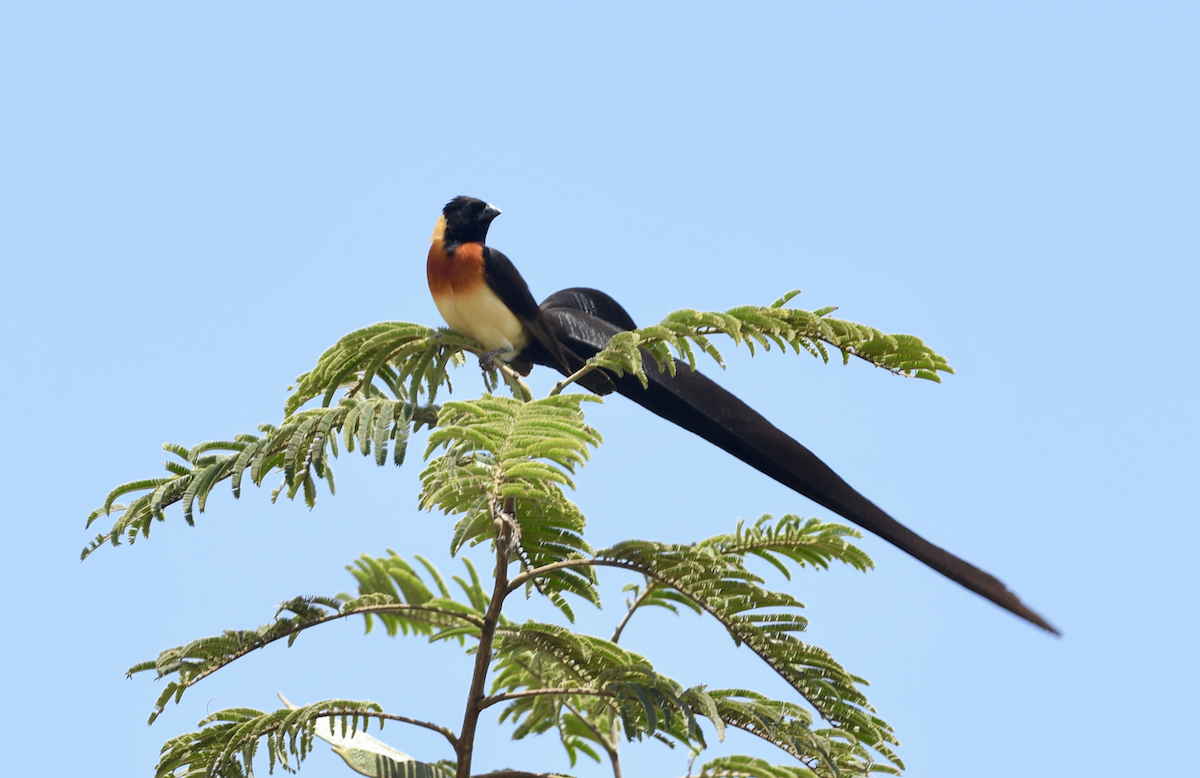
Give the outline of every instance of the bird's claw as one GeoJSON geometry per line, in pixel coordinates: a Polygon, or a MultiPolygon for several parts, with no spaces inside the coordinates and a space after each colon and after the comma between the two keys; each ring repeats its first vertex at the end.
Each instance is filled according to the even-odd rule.
{"type": "Polygon", "coordinates": [[[503,363],[499,359],[500,355],[504,353],[504,349],[498,349],[483,353],[479,358],[480,367],[483,375],[486,390],[490,395],[498,385],[497,371],[499,371],[503,363]]]}
{"type": "Polygon", "coordinates": [[[485,370],[498,369],[500,366],[499,357],[505,353],[505,349],[496,349],[483,353],[479,358],[481,369],[485,370]]]}

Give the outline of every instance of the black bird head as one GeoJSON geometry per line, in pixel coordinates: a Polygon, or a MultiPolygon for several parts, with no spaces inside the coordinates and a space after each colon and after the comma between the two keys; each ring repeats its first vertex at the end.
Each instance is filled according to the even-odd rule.
{"type": "Polygon", "coordinates": [[[451,245],[474,242],[484,243],[491,222],[500,214],[500,210],[494,206],[476,198],[464,196],[459,196],[450,201],[443,209],[443,214],[438,226],[443,228],[442,238],[446,244],[451,245]]]}

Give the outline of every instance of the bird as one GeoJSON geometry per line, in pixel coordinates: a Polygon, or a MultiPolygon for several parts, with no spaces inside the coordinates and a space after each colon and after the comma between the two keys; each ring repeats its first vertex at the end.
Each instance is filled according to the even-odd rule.
{"type": "MultiPolygon", "coordinates": [[[[1049,622],[1027,606],[997,578],[929,541],[896,520],[857,491],[821,459],[730,392],[687,364],[677,361],[673,372],[643,349],[643,364],[647,387],[633,374],[616,375],[597,368],[581,376],[578,383],[597,394],[617,393],[666,420],[701,437],[787,487],[887,541],[935,571],[1023,619],[1055,635],[1062,634],[1049,622]]],[[[447,204],[434,229],[427,267],[431,294],[444,319],[453,328],[478,340],[493,355],[527,375],[534,365],[545,365],[569,377],[620,332],[638,329],[630,314],[606,292],[578,286],[555,292],[538,305],[515,266],[504,255],[485,245],[487,229],[500,210],[476,198],[458,197],[447,204]]]]}
{"type": "MultiPolygon", "coordinates": [[[[441,315],[450,327],[479,341],[486,350],[479,361],[486,367],[496,360],[509,364],[522,375],[528,375],[533,365],[520,356],[532,342],[552,360],[551,366],[569,375],[583,367],[584,360],[566,348],[545,323],[542,312],[522,276],[504,254],[485,244],[486,236],[491,223],[500,213],[500,209],[477,198],[460,196],[447,203],[431,234],[426,271],[431,295],[441,315]]],[[[588,382],[601,394],[612,393],[612,384],[605,374],[601,374],[588,382]]]]}

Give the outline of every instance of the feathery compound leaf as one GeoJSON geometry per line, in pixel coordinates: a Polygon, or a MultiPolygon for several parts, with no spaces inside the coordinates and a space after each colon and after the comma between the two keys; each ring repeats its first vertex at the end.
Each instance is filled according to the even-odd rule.
{"type": "MultiPolygon", "coordinates": [[[[422,472],[421,508],[459,515],[451,550],[454,554],[465,544],[475,544],[493,537],[495,517],[503,502],[511,503],[518,528],[517,555],[527,570],[567,559],[580,558],[591,551],[582,536],[585,520],[579,509],[564,495],[561,486],[574,487],[570,475],[589,458],[589,447],[600,443],[600,435],[584,422],[579,403],[592,398],[576,393],[525,402],[490,395],[470,402],[449,402],[442,407],[437,428],[429,436],[426,459],[438,448],[446,450],[422,472]]],[[[570,611],[561,595],[567,591],[598,604],[593,572],[588,569],[563,569],[541,579],[542,591],[570,617],[570,611]]]]}
{"type": "MultiPolygon", "coordinates": [[[[808,621],[793,611],[803,605],[791,595],[763,588],[762,579],[744,566],[747,555],[762,557],[786,572],[785,560],[825,567],[834,558],[865,570],[871,561],[844,539],[857,534],[851,529],[788,517],[774,526],[766,516],[749,529],[741,525],[733,535],[720,535],[695,545],[666,544],[632,540],[597,552],[591,560],[564,563],[569,566],[597,565],[622,567],[636,571],[648,577],[647,592],[661,598],[663,589],[673,590],[720,621],[737,644],[746,644],[838,729],[884,753],[896,742],[890,726],[878,718],[857,685],[863,681],[842,668],[825,651],[800,641],[795,634],[804,630],[808,621]]],[[[510,591],[543,573],[537,570],[512,579],[510,591]]]]}
{"type": "MultiPolygon", "coordinates": [[[[186,690],[223,667],[253,651],[285,638],[291,646],[302,631],[338,619],[361,614],[368,618],[375,616],[405,632],[427,635],[434,640],[452,632],[456,637],[462,633],[477,634],[483,622],[482,613],[453,599],[426,597],[419,587],[408,587],[416,596],[416,601],[405,602],[405,592],[392,587],[387,591],[370,590],[369,586],[359,586],[363,590],[358,598],[336,597],[299,597],[281,604],[274,620],[254,630],[228,630],[220,635],[203,638],[161,652],[156,660],[139,663],[128,670],[127,675],[153,670],[158,678],[174,675],[158,699],[148,722],[152,724],[171,699],[178,703],[186,690]]],[[[380,577],[376,575],[369,580],[376,584],[380,577]]]]}
{"type": "MultiPolygon", "coordinates": [[[[200,730],[172,738],[164,745],[156,771],[156,778],[181,778],[185,776],[253,776],[253,761],[261,741],[265,739],[269,765],[273,769],[277,763],[287,771],[294,772],[311,751],[313,738],[321,728],[344,735],[366,731],[372,718],[381,723],[391,717],[376,703],[362,701],[331,700],[311,705],[268,713],[246,708],[234,708],[218,711],[199,722],[200,730]]],[[[394,774],[382,773],[389,778],[395,774],[407,778],[448,778],[454,774],[437,765],[420,765],[425,771],[403,766],[404,772],[394,774]]]]}
{"type": "Polygon", "coordinates": [[[315,478],[325,480],[333,492],[333,473],[328,463],[329,450],[336,456],[336,435],[344,432],[347,448],[368,454],[374,444],[377,464],[386,462],[386,446],[390,440],[395,447],[395,461],[400,464],[413,425],[436,421],[437,408],[418,408],[400,400],[376,399],[345,399],[336,407],[316,408],[293,414],[279,426],[260,425],[262,436],[238,435],[234,440],[205,442],[188,449],[169,443],[163,448],[183,458],[185,463],[167,462],[168,477],[130,482],[111,491],[103,505],[88,516],[88,526],[103,515],[119,514],[110,530],[97,536],[81,553],[84,559],[104,543],[119,545],[123,535],[132,543],[139,535],[148,536],[152,520],[165,520],[164,508],[181,501],[185,520],[192,525],[196,506],[202,514],[211,490],[218,482],[231,478],[234,496],[239,498],[242,481],[248,470],[252,482],[259,486],[269,473],[282,469],[285,478],[280,490],[291,498],[302,491],[307,505],[314,506],[316,498],[315,478]],[[125,506],[114,501],[119,497],[139,491],[146,492],[125,506]],[[366,425],[359,423],[365,418],[371,421],[366,425]]]}
{"type": "Polygon", "coordinates": [[[740,520],[735,534],[714,536],[702,541],[702,545],[710,546],[725,554],[743,556],[751,555],[766,559],[790,579],[790,572],[778,556],[788,558],[802,567],[806,565],[827,570],[831,561],[839,561],[861,571],[873,569],[874,565],[870,557],[845,538],[862,538],[858,530],[842,525],[823,522],[817,519],[805,519],[789,513],[773,524],[772,515],[764,515],[748,528],[740,520]]]}
{"type": "Polygon", "coordinates": [[[427,764],[410,759],[406,760],[396,760],[386,755],[367,749],[350,746],[335,746],[332,750],[340,756],[353,771],[371,778],[454,778],[454,764],[450,762],[427,764]]]}
{"type": "Polygon", "coordinates": [[[423,393],[432,404],[439,388],[449,382],[448,365],[463,363],[462,350],[478,350],[478,344],[448,329],[435,330],[421,325],[402,322],[382,322],[347,334],[321,356],[316,367],[299,377],[285,405],[285,416],[290,416],[311,400],[321,396],[323,406],[328,406],[339,389],[346,388],[346,398],[357,395],[384,396],[374,382],[378,379],[394,399],[417,398],[423,393]]]}
{"type": "MultiPolygon", "coordinates": [[[[858,776],[902,770],[891,726],[877,717],[853,676],[823,651],[797,638],[807,625],[795,596],[767,589],[746,560],[759,559],[790,578],[794,566],[826,569],[835,561],[866,571],[873,562],[852,543],[856,530],[789,515],[775,522],[770,516],[692,545],[629,541],[594,553],[583,538],[584,517],[564,492],[601,438],[584,420],[579,393],[534,401],[515,371],[500,371],[519,401],[490,396],[437,408],[432,402],[465,351],[481,353],[479,344],[451,330],[395,322],[376,324],[349,334],[322,355],[316,367],[298,378],[279,426],[186,447],[168,443],[167,476],[136,481],[115,488],[87,521],[117,514],[111,531],[97,535],[85,551],[148,535],[151,522],[177,501],[190,525],[217,483],[229,478],[236,498],[246,473],[256,486],[277,470],[284,480],[274,494],[315,504],[318,478],[334,489],[329,454],[345,449],[401,464],[412,428],[430,425],[420,506],[456,515],[451,551],[498,538],[496,589],[464,558],[465,574],[450,578],[462,591],[457,600],[436,567],[418,556],[414,565],[389,550],[385,557],[362,556],[349,567],[358,584],[356,596],[300,597],[283,603],[268,625],[194,640],[129,669],[168,679],[149,721],[196,683],[248,653],[282,639],[290,646],[304,630],[353,615],[363,615],[368,633],[378,618],[389,635],[419,635],[433,642],[480,640],[461,753],[466,773],[478,710],[498,704],[515,726],[514,738],[556,730],[573,765],[579,755],[617,760],[617,734],[706,748],[702,719],[710,722],[721,740],[728,726],[751,733],[798,759],[798,765],[779,765],[747,756],[726,756],[703,765],[702,775],[777,778],[858,776]],[[685,688],[615,642],[633,615],[645,606],[708,613],[794,687],[802,704],[771,699],[746,689],[685,688]],[[618,567],[642,575],[611,641],[576,633],[553,624],[514,624],[500,609],[505,598],[521,587],[536,588],[572,620],[567,593],[599,605],[595,567],[618,567]],[[488,666],[493,672],[492,696],[481,696],[488,666]],[[506,566],[515,558],[524,570],[509,581],[506,566]],[[817,715],[832,726],[813,728],[817,715]]],[[[637,376],[646,385],[647,357],[674,374],[680,361],[695,369],[698,351],[724,364],[712,336],[722,334],[751,349],[804,351],[828,362],[831,348],[900,375],[936,380],[953,369],[920,340],[829,317],[833,307],[811,312],[786,308],[793,291],[769,306],[744,306],[724,312],[675,311],[657,325],[619,334],[587,364],[637,376]]],[[[459,750],[457,736],[439,725],[384,713],[375,703],[336,700],[297,708],[268,713],[240,708],[219,711],[164,746],[157,776],[253,776],[253,758],[264,748],[269,768],[297,769],[317,736],[329,741],[351,769],[376,778],[451,778],[453,763],[424,764],[362,733],[370,721],[398,720],[439,731],[459,750]]]]}
{"type": "Polygon", "coordinates": [[[858,767],[847,765],[835,770],[829,768],[822,763],[812,769],[806,766],[773,764],[764,759],[742,755],[732,755],[711,760],[703,765],[698,778],[814,778],[853,778],[879,774],[900,775],[900,769],[892,765],[870,762],[858,767]]]}
{"type": "MultiPolygon", "coordinates": [[[[773,744],[802,762],[807,769],[820,776],[862,776],[871,773],[897,773],[903,764],[887,744],[867,747],[850,733],[835,729],[813,729],[810,712],[795,703],[776,700],[746,689],[713,690],[709,693],[716,706],[718,714],[727,725],[748,732],[773,744]],[[888,762],[876,761],[875,754],[881,754],[888,762]]],[[[795,767],[775,767],[786,770],[795,767]]]]}
{"type": "Polygon", "coordinates": [[[699,778],[813,778],[814,772],[806,767],[797,765],[784,766],[772,764],[765,760],[749,756],[733,755],[712,760],[702,766],[699,778]]]}
{"type": "Polygon", "coordinates": [[[555,625],[527,622],[517,627],[498,631],[495,645],[496,669],[492,696],[483,705],[507,700],[506,695],[521,695],[508,701],[500,719],[526,720],[518,729],[516,736],[548,730],[557,719],[558,706],[563,698],[603,698],[610,710],[619,714],[628,738],[651,736],[660,732],[680,741],[703,743],[703,735],[696,721],[694,711],[685,698],[687,692],[676,682],[655,672],[646,659],[609,641],[575,633],[555,625]]]}
{"type": "MultiPolygon", "coordinates": [[[[744,567],[745,546],[725,553],[719,538],[736,536],[719,536],[714,543],[702,543],[694,546],[630,541],[597,552],[596,559],[632,569],[679,591],[721,622],[736,643],[747,645],[818,710],[823,717],[871,745],[895,743],[891,728],[876,716],[857,684],[862,680],[848,673],[823,650],[800,641],[794,633],[804,630],[808,621],[798,614],[782,610],[803,607],[799,601],[785,593],[770,591],[760,585],[762,580],[744,567]]],[[[813,526],[809,532],[820,535],[820,525],[813,526]]]]}
{"type": "MultiPolygon", "coordinates": [[[[412,757],[361,731],[346,733],[344,723],[340,732],[337,727],[314,726],[313,733],[319,738],[331,744],[332,750],[340,756],[353,771],[371,778],[452,778],[454,773],[454,762],[426,764],[415,761],[412,757]]],[[[279,698],[290,711],[300,709],[288,701],[283,695],[279,694],[279,698]]],[[[454,738],[448,731],[444,732],[453,744],[454,738]]],[[[330,725],[335,721],[331,717],[330,725]]]]}
{"type": "Polygon", "coordinates": [[[913,335],[890,335],[868,326],[828,317],[834,307],[813,312],[782,307],[799,292],[789,292],[770,306],[740,306],[721,313],[683,309],[671,313],[658,324],[617,335],[604,350],[588,362],[621,373],[633,373],[646,385],[641,349],[648,350],[661,368],[674,375],[676,368],[671,349],[678,359],[696,368],[693,344],[724,366],[723,358],[707,337],[718,333],[729,336],[736,345],[746,344],[753,355],[755,342],[768,351],[773,345],[783,348],[788,345],[797,353],[803,350],[827,362],[829,346],[841,352],[844,364],[854,356],[895,374],[940,382],[940,373],[954,373],[945,359],[913,335]]]}
{"type": "Polygon", "coordinates": [[[557,729],[567,749],[588,752],[586,743],[604,744],[614,715],[629,739],[660,735],[698,750],[707,747],[697,718],[708,718],[722,738],[726,726],[741,729],[771,743],[802,762],[804,773],[822,776],[865,775],[870,772],[896,772],[894,765],[903,766],[887,744],[869,749],[852,733],[836,729],[813,730],[811,713],[803,707],[742,689],[708,691],[701,687],[684,688],[675,681],[655,672],[645,657],[598,638],[577,634],[553,625],[529,622],[497,632],[494,690],[483,706],[505,702],[500,721],[511,719],[517,724],[514,739],[557,729]],[[874,753],[882,754],[888,762],[876,762],[874,753]]]}
{"type": "MultiPolygon", "coordinates": [[[[373,602],[373,598],[384,597],[386,602],[405,603],[420,609],[388,608],[363,611],[367,633],[371,631],[374,618],[378,617],[389,636],[401,634],[428,635],[431,641],[453,637],[463,644],[467,635],[477,638],[483,619],[487,595],[480,590],[467,590],[469,604],[454,600],[437,570],[427,560],[419,559],[438,587],[437,596],[430,590],[417,570],[389,548],[389,556],[375,558],[364,554],[348,569],[358,581],[359,599],[345,601],[345,607],[373,602]],[[481,603],[484,609],[469,603],[481,603]]],[[[475,572],[464,559],[469,575],[475,572]]]]}

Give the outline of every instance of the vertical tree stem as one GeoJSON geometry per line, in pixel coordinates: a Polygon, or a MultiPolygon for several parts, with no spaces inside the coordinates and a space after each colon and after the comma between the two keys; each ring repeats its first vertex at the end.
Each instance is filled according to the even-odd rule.
{"type": "Polygon", "coordinates": [[[621,740],[621,733],[620,724],[617,717],[614,715],[611,722],[610,731],[609,751],[610,761],[614,774],[614,778],[622,778],[622,772],[620,760],[619,747],[621,740]]]}
{"type": "Polygon", "coordinates": [[[470,778],[475,732],[481,709],[479,705],[484,698],[484,688],[491,659],[493,640],[505,597],[508,584],[507,568],[511,557],[514,528],[515,500],[509,498],[504,501],[503,512],[497,518],[499,529],[496,539],[496,565],[494,590],[485,615],[478,645],[474,670],[457,747],[456,778],[470,778]]]}

